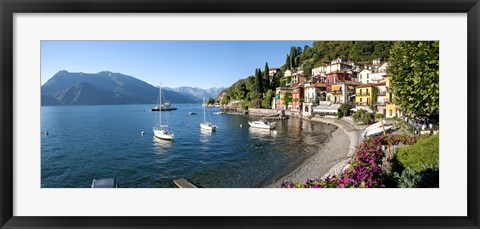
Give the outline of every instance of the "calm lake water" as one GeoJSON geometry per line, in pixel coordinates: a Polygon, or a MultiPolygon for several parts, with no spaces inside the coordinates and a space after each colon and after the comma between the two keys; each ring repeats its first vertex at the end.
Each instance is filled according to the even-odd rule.
{"type": "Polygon", "coordinates": [[[182,177],[202,187],[242,187],[247,188],[264,186],[288,173],[304,160],[319,150],[319,144],[327,140],[334,127],[324,124],[305,121],[295,118],[278,122],[275,132],[249,128],[248,121],[260,119],[259,117],[234,115],[213,115],[219,108],[207,108],[207,119],[218,126],[217,131],[212,133],[201,131],[199,125],[203,120],[203,109],[201,104],[173,104],[178,110],[161,113],[168,116],[169,126],[175,135],[175,140],[171,142],[155,139],[152,131],[158,112],[147,111],[154,105],[48,106],[41,108],[41,188],[89,188],[93,179],[108,178],[117,178],[118,188],[148,188],[173,187],[172,180],[182,177]],[[43,131],[49,131],[49,136],[44,135],[43,131]],[[198,115],[188,115],[194,111],[198,115]]]}

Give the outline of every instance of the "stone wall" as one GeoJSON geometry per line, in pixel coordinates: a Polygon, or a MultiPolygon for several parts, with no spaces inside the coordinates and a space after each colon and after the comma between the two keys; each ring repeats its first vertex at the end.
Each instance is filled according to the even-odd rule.
{"type": "Polygon", "coordinates": [[[249,114],[254,115],[264,116],[277,115],[285,111],[281,110],[270,109],[254,108],[249,108],[249,114]]]}

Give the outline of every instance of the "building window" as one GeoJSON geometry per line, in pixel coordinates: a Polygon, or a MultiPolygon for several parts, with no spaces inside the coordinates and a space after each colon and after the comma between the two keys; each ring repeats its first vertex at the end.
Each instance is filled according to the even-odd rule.
{"type": "Polygon", "coordinates": [[[367,73],[367,81],[369,78],[369,73],[367,73]]]}
{"type": "Polygon", "coordinates": [[[389,116],[392,116],[392,110],[390,108],[389,112],[389,116]]]}

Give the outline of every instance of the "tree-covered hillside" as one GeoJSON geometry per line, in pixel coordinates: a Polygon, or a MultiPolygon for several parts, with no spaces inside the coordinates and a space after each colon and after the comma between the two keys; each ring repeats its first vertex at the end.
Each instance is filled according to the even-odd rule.
{"type": "Polygon", "coordinates": [[[379,58],[383,60],[388,60],[392,41],[315,41],[312,46],[296,47],[291,47],[286,56],[285,64],[279,68],[282,70],[271,77],[269,75],[268,63],[266,63],[264,69],[257,68],[254,75],[238,81],[230,87],[223,91],[217,99],[223,104],[227,104],[232,101],[239,101],[243,107],[259,107],[270,108],[272,99],[275,95],[275,89],[281,85],[283,74],[287,69],[302,69],[306,77],[310,77],[313,68],[322,66],[325,62],[329,62],[334,59],[341,58],[346,61],[353,61],[360,66],[371,63],[372,60],[379,58]]]}

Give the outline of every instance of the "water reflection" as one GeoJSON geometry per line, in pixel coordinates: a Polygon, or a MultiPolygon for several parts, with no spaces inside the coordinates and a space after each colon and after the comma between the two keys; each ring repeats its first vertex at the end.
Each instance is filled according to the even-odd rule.
{"type": "Polygon", "coordinates": [[[155,153],[159,154],[163,154],[164,153],[169,149],[170,149],[173,144],[173,141],[160,139],[154,136],[153,137],[153,142],[155,150],[155,153]]]}
{"type": "Polygon", "coordinates": [[[277,133],[277,131],[276,130],[272,130],[259,128],[249,128],[249,134],[255,137],[262,137],[271,136],[275,137],[277,133]]]}

